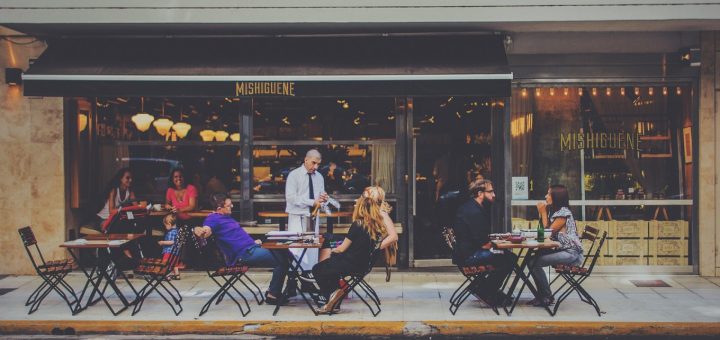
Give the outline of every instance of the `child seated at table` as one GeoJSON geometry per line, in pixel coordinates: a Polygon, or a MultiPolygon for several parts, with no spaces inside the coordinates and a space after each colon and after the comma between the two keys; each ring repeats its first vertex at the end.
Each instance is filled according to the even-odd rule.
{"type": "MultiPolygon", "coordinates": [[[[180,255],[177,253],[178,249],[173,247],[178,234],[178,229],[176,223],[177,218],[176,218],[175,214],[167,214],[163,219],[163,224],[166,230],[164,240],[158,242],[159,246],[163,246],[162,254],[163,256],[162,258],[164,263],[167,263],[173,255],[178,256],[180,255]]],[[[180,280],[180,275],[179,271],[180,263],[178,262],[173,269],[173,274],[168,277],[170,279],[180,280]]]]}

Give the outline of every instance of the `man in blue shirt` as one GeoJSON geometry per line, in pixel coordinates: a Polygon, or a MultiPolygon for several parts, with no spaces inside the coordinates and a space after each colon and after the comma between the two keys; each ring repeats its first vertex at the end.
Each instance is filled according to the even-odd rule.
{"type": "Polygon", "coordinates": [[[260,247],[261,241],[252,239],[231,215],[233,204],[226,194],[216,194],[211,197],[216,210],[205,219],[202,227],[197,227],[193,230],[196,236],[204,238],[214,235],[217,245],[223,254],[228,266],[239,264],[262,267],[269,267],[274,268],[268,291],[266,293],[266,301],[270,304],[277,304],[281,295],[283,283],[288,270],[288,262],[283,260],[290,254],[278,254],[274,257],[270,250],[260,247]]]}

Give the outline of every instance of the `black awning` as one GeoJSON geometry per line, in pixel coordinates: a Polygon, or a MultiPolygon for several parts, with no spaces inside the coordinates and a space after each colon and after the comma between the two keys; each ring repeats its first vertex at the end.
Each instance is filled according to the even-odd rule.
{"type": "Polygon", "coordinates": [[[278,37],[246,38],[120,39],[63,39],[48,41],[49,47],[23,76],[25,95],[48,96],[270,96],[283,95],[306,96],[352,96],[461,95],[509,96],[511,76],[501,37],[489,35],[436,35],[432,36],[278,37]]]}

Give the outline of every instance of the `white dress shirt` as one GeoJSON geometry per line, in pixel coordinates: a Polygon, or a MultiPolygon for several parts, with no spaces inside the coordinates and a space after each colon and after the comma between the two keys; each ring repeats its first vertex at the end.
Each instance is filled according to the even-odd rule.
{"type": "Polygon", "coordinates": [[[316,170],[312,175],[312,179],[314,199],[309,198],[308,170],[303,165],[291,171],[288,175],[285,191],[286,203],[286,212],[291,215],[310,216],[309,208],[313,206],[316,199],[325,191],[324,186],[324,180],[321,174],[316,170]]]}

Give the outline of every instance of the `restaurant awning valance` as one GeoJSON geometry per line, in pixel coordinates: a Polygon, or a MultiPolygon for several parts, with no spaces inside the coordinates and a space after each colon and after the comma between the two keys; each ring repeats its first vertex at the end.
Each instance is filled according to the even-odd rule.
{"type": "Polygon", "coordinates": [[[455,95],[509,96],[512,74],[509,70],[501,37],[492,35],[434,35],[430,36],[400,36],[207,38],[61,39],[49,41],[47,49],[23,76],[25,95],[38,96],[351,96],[455,95]]]}

